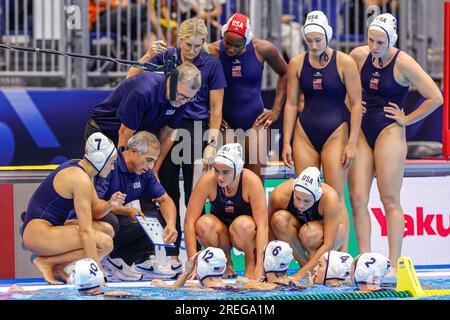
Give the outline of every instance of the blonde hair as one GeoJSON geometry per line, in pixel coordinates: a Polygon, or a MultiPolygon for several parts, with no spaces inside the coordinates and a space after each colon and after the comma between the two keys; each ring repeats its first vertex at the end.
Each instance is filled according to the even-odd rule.
{"type": "Polygon", "coordinates": [[[195,17],[185,20],[180,24],[178,37],[179,36],[180,40],[185,39],[193,36],[196,38],[200,38],[204,40],[203,49],[204,50],[209,53],[208,46],[206,42],[208,35],[208,30],[206,26],[205,21],[196,17],[195,17]]]}

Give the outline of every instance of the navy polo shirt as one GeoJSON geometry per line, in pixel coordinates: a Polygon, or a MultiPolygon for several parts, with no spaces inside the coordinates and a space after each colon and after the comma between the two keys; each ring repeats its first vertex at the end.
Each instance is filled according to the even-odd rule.
{"type": "Polygon", "coordinates": [[[174,129],[178,128],[186,110],[186,105],[174,108],[166,98],[166,79],[163,74],[152,72],[145,72],[124,81],[102,102],[93,108],[91,112],[91,116],[96,122],[103,133],[109,136],[117,137],[119,128],[122,123],[130,129],[137,131],[145,130],[158,135],[161,128],[167,125],[174,129]]]}
{"type": "MultiPolygon", "coordinates": [[[[224,88],[227,86],[223,69],[220,60],[210,55],[202,49],[198,56],[197,56],[192,63],[201,71],[201,86],[196,96],[196,100],[187,104],[187,107],[185,115],[186,118],[194,120],[206,120],[209,116],[209,91],[224,88]]],[[[161,65],[173,56],[175,50],[177,50],[177,55],[178,63],[181,63],[181,48],[169,48],[165,53],[161,53],[152,58],[149,62],[156,64],[161,65]]]]}
{"type": "Polygon", "coordinates": [[[114,168],[106,178],[102,178],[97,175],[94,179],[94,184],[99,198],[109,200],[114,193],[118,191],[126,194],[125,204],[141,198],[148,198],[155,199],[163,196],[166,192],[165,190],[155,177],[152,170],[150,170],[140,175],[128,171],[123,155],[123,148],[118,149],[118,157],[114,164],[114,168]]]}

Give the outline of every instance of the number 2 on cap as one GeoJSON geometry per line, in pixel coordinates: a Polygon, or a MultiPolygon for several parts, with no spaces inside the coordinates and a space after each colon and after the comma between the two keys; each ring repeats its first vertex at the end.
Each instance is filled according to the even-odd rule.
{"type": "Polygon", "coordinates": [[[370,265],[375,263],[376,261],[376,259],[372,257],[370,261],[366,262],[365,263],[365,264],[368,269],[370,265]]]}

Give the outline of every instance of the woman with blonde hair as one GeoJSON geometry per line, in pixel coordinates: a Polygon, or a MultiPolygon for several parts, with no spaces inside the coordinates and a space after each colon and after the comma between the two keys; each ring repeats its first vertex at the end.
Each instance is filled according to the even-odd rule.
{"type": "MultiPolygon", "coordinates": [[[[179,206],[180,194],[178,174],[181,167],[183,172],[185,203],[187,207],[193,184],[194,160],[202,158],[202,154],[196,154],[198,150],[202,150],[205,163],[212,163],[217,150],[218,134],[222,118],[222,106],[224,91],[226,84],[225,78],[220,61],[208,54],[206,41],[208,33],[204,20],[196,18],[184,20],[180,25],[178,35],[178,48],[168,48],[166,44],[160,40],[153,43],[152,48],[140,61],[161,65],[176,54],[178,64],[188,62],[193,64],[201,71],[201,86],[194,100],[189,102],[185,116],[181,123],[180,127],[191,133],[186,138],[186,133],[175,138],[175,142],[169,151],[171,156],[167,158],[162,162],[158,159],[153,170],[160,180],[169,195],[174,201],[177,207],[178,216],[177,221],[177,232],[181,234],[179,214],[179,206]],[[194,136],[194,126],[197,127],[196,132],[200,132],[201,136],[194,136]],[[207,141],[202,140],[208,129],[207,141]],[[183,146],[189,146],[190,150],[185,150],[183,146]],[[188,139],[188,143],[184,139],[188,139]]],[[[167,248],[168,256],[178,256],[181,237],[178,238],[175,249],[167,248]]],[[[131,68],[126,78],[133,77],[143,71],[136,68],[131,68]]],[[[161,154],[164,150],[162,145],[161,154]]]]}

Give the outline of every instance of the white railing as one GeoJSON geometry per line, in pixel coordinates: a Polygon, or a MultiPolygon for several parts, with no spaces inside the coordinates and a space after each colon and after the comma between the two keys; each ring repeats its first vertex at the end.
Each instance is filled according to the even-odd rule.
{"type": "MultiPolygon", "coordinates": [[[[234,12],[242,12],[250,16],[255,36],[275,43],[287,60],[305,50],[301,29],[304,19],[309,11],[318,9],[325,12],[334,30],[333,39],[330,44],[334,48],[348,53],[355,47],[366,43],[367,20],[379,13],[390,12],[399,18],[399,47],[413,56],[435,80],[442,81],[443,59],[443,0],[208,0],[6,0],[0,0],[0,42],[7,44],[107,56],[135,61],[141,57],[155,39],[163,39],[176,47],[177,29],[181,21],[196,15],[204,18],[209,29],[209,42],[220,39],[220,28],[234,12]]],[[[0,49],[0,86],[18,86],[83,87],[112,86],[123,79],[127,70],[126,66],[104,62],[74,59],[50,55],[18,52],[0,49]]],[[[274,89],[277,79],[266,65],[262,89],[274,89]]]]}

